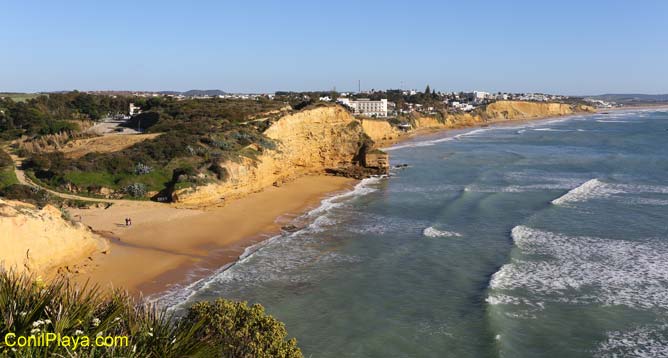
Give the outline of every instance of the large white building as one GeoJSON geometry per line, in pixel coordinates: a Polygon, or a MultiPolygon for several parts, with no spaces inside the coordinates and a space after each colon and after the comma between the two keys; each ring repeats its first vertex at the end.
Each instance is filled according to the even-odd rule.
{"type": "Polygon", "coordinates": [[[353,100],[346,98],[340,98],[336,101],[349,107],[353,110],[354,114],[360,115],[364,115],[376,117],[387,117],[388,111],[388,103],[387,99],[383,99],[375,101],[374,100],[366,99],[353,100]]]}
{"type": "Polygon", "coordinates": [[[473,93],[474,99],[475,101],[479,101],[487,99],[490,99],[494,96],[488,92],[480,91],[474,91],[473,93]]]}

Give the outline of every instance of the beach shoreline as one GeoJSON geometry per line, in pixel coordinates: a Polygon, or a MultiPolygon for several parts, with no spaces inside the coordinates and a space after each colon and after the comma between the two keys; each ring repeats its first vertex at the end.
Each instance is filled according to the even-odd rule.
{"type": "MultiPolygon", "coordinates": [[[[110,242],[111,251],[94,255],[90,268],[73,276],[76,283],[88,282],[102,286],[127,289],[132,295],[155,297],[208,276],[224,267],[234,264],[247,249],[280,233],[282,226],[319,205],[326,198],[351,190],[358,181],[353,179],[316,174],[303,176],[277,187],[271,187],[229,202],[220,207],[186,208],[165,204],[151,207],[128,204],[116,204],[107,209],[70,209],[72,214],[110,242]],[[133,225],[127,228],[123,222],[126,217],[132,218],[133,225]]],[[[568,117],[563,115],[515,120],[499,120],[458,128],[423,128],[390,141],[382,141],[378,147],[386,148],[400,143],[444,133],[472,130],[482,127],[522,123],[568,117]]]]}
{"type": "Polygon", "coordinates": [[[279,187],[271,187],[232,201],[221,207],[198,209],[177,208],[171,205],[150,208],[128,204],[114,205],[109,208],[71,209],[72,214],[97,233],[107,238],[111,247],[109,251],[94,255],[88,269],[73,276],[74,282],[81,284],[88,282],[106,288],[123,288],[135,296],[153,296],[169,290],[175,285],[183,285],[206,276],[219,268],[236,262],[247,248],[281,232],[281,227],[300,215],[316,207],[326,198],[352,189],[357,181],[348,178],[320,175],[302,176],[279,187]],[[132,226],[125,226],[124,218],[132,218],[132,226]]]}

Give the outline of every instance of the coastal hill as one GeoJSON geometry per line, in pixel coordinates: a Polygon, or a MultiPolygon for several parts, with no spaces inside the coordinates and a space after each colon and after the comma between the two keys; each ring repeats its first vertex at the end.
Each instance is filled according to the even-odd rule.
{"type": "MultiPolygon", "coordinates": [[[[235,158],[225,159],[216,163],[220,171],[225,173],[225,181],[178,190],[173,195],[179,203],[200,205],[206,203],[242,196],[272,185],[279,186],[283,183],[307,174],[325,173],[327,169],[334,169],[352,166],[357,163],[373,166],[365,161],[367,153],[373,145],[360,124],[347,110],[340,106],[324,105],[318,107],[304,110],[279,118],[264,131],[265,136],[276,143],[276,149],[263,151],[255,158],[235,158]]],[[[379,173],[384,173],[387,167],[382,167],[379,173]]]]}
{"type": "MultiPolygon", "coordinates": [[[[41,208],[8,200],[2,203],[0,244],[11,249],[4,251],[3,258],[6,263],[20,266],[26,264],[36,271],[43,271],[84,259],[95,251],[101,251],[98,238],[89,229],[65,220],[54,204],[62,207],[100,205],[99,201],[119,202],[118,198],[153,199],[176,202],[172,205],[153,203],[132,208],[133,200],[122,200],[123,210],[147,217],[144,211],[156,211],[155,205],[172,210],[176,207],[201,207],[226,204],[232,200],[271,187],[279,187],[301,177],[328,173],[356,178],[388,172],[388,156],[379,149],[388,144],[427,131],[483,125],[500,121],[529,119],[566,115],[594,109],[582,105],[555,103],[500,101],[492,103],[482,110],[471,113],[448,113],[444,115],[415,114],[402,123],[375,118],[355,118],[345,107],[324,103],[314,104],[299,110],[285,109],[285,103],[266,101],[187,100],[178,102],[144,103],[145,113],[157,117],[139,138],[128,145],[104,145],[105,137],[116,143],[122,134],[103,136],[85,134],[86,118],[75,121],[40,122],[3,132],[4,136],[15,135],[12,157],[24,156],[24,162],[14,161],[3,153],[0,168],[3,178],[0,196],[35,202],[35,197],[47,192],[52,199],[39,202],[41,208]],[[48,134],[39,123],[55,124],[68,131],[48,134]],[[30,238],[9,245],[12,237],[30,238]],[[19,183],[17,177],[30,178],[19,183]]],[[[51,101],[82,101],[75,95],[52,96],[51,101]]],[[[126,100],[104,103],[108,111],[122,107],[126,100]]],[[[64,112],[68,104],[58,107],[56,114],[64,112]]],[[[99,115],[94,105],[86,109],[99,115]]],[[[40,108],[49,107],[46,101],[40,108]]]]}
{"type": "Polygon", "coordinates": [[[54,273],[59,268],[75,269],[86,257],[107,249],[108,243],[102,238],[92,232],[82,224],[67,220],[59,209],[51,205],[47,205],[40,209],[31,204],[15,201],[0,199],[0,247],[2,247],[2,256],[0,260],[0,269],[14,269],[20,271],[26,271],[36,274],[54,273]]]}
{"type": "Polygon", "coordinates": [[[341,106],[325,106],[308,109],[282,117],[272,124],[263,134],[278,143],[276,150],[266,151],[254,160],[226,160],[216,164],[227,174],[226,181],[176,191],[174,196],[180,204],[200,205],[245,195],[273,185],[277,185],[303,175],[321,173],[334,169],[345,169],[357,164],[383,172],[387,170],[388,159],[373,149],[423,130],[451,129],[509,120],[522,120],[567,115],[579,112],[594,112],[593,108],[581,105],[511,101],[501,101],[490,104],[483,113],[466,113],[450,114],[441,119],[431,116],[419,116],[413,119],[410,130],[401,130],[382,119],[365,118],[357,119],[341,106]]]}
{"type": "Polygon", "coordinates": [[[375,119],[365,119],[361,121],[366,133],[375,141],[379,143],[387,143],[417,132],[427,130],[452,129],[463,128],[488,124],[501,121],[524,120],[567,115],[582,112],[594,112],[595,108],[584,105],[576,104],[512,101],[497,101],[486,106],[484,110],[471,113],[453,113],[440,117],[432,115],[416,115],[409,119],[411,128],[407,131],[403,131],[391,125],[388,121],[375,119]]]}
{"type": "Polygon", "coordinates": [[[195,206],[215,204],[286,182],[307,174],[326,173],[357,178],[388,172],[388,159],[378,148],[419,131],[468,127],[499,121],[559,116],[593,109],[580,104],[511,101],[496,101],[471,112],[437,112],[430,114],[415,112],[401,118],[389,119],[354,117],[346,108],[332,103],[318,102],[303,106],[298,103],[291,106],[284,101],[265,98],[254,100],[230,99],[116,98],[78,93],[66,93],[40,97],[24,103],[0,102],[14,127],[0,132],[13,143],[14,157],[22,157],[15,164],[22,167],[18,177],[28,177],[31,183],[51,191],[101,199],[149,199],[195,206]],[[122,111],[133,99],[143,111],[121,125],[135,129],[113,127],[101,117],[122,111]],[[99,135],[95,128],[105,127],[106,134],[99,135]],[[35,115],[24,116],[27,109],[31,110],[35,115]]]}

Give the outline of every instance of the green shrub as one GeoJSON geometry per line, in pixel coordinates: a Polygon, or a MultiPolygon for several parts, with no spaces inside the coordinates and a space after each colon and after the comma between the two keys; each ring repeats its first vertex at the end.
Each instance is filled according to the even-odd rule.
{"type": "Polygon", "coordinates": [[[0,190],[6,187],[15,184],[19,184],[14,171],[14,166],[13,162],[11,158],[4,150],[0,149],[0,190]]]}
{"type": "Polygon", "coordinates": [[[43,207],[50,203],[54,203],[58,200],[44,190],[35,187],[19,184],[13,184],[0,189],[0,196],[12,200],[16,200],[30,203],[38,207],[43,207]]]}
{"type": "Polygon", "coordinates": [[[208,357],[245,358],[281,357],[298,358],[302,355],[294,339],[284,340],[287,334],[282,323],[265,314],[264,310],[259,304],[250,307],[243,303],[233,302],[220,299],[213,303],[197,303],[181,318],[171,315],[155,306],[135,302],[127,293],[120,291],[108,293],[100,290],[98,286],[85,286],[77,288],[61,276],[46,284],[41,279],[0,270],[0,337],[5,337],[9,332],[19,336],[26,336],[53,333],[63,336],[88,337],[92,343],[97,335],[128,338],[111,347],[80,346],[75,350],[70,347],[54,344],[37,347],[7,347],[4,340],[0,341],[0,357],[139,357],[157,358],[184,357],[208,357]]]}
{"type": "Polygon", "coordinates": [[[43,333],[53,333],[73,337],[87,337],[92,342],[97,335],[127,337],[127,341],[112,347],[79,346],[75,351],[72,346],[60,346],[54,343],[44,347],[7,347],[4,340],[0,343],[0,355],[20,357],[44,357],[51,356],[72,357],[168,357],[207,356],[212,349],[195,336],[201,325],[196,323],[186,325],[180,324],[172,317],[153,306],[138,305],[124,292],[114,292],[108,297],[97,287],[83,287],[79,290],[61,277],[48,284],[29,276],[21,275],[10,272],[0,272],[0,336],[4,337],[9,333],[26,337],[43,333]]]}
{"type": "Polygon", "coordinates": [[[144,197],[147,193],[148,192],[147,187],[145,184],[139,183],[133,183],[124,188],[124,192],[133,197],[138,198],[144,197]]]}
{"type": "Polygon", "coordinates": [[[246,302],[236,302],[219,299],[214,302],[201,302],[192,306],[185,319],[193,324],[199,322],[203,324],[198,336],[211,342],[216,351],[216,356],[222,357],[255,358],[301,358],[302,354],[294,339],[286,340],[287,332],[283,323],[266,314],[263,307],[256,304],[249,307],[246,302]]]}
{"type": "Polygon", "coordinates": [[[4,150],[0,149],[0,169],[11,167],[13,168],[13,162],[11,158],[8,153],[7,154],[4,150]]]}

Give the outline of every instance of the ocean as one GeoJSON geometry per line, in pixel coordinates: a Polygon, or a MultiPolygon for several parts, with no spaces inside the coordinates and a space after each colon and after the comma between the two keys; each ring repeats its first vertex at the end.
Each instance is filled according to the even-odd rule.
{"type": "Polygon", "coordinates": [[[389,177],[364,179],[353,191],[326,199],[320,207],[291,221],[304,229],[274,237],[249,250],[239,262],[163,297],[177,310],[196,300],[226,298],[263,304],[268,312],[284,322],[307,357],[668,357],[668,109],[617,111],[448,132],[412,140],[387,149],[393,165],[408,164],[406,168],[395,168],[389,177]]]}

